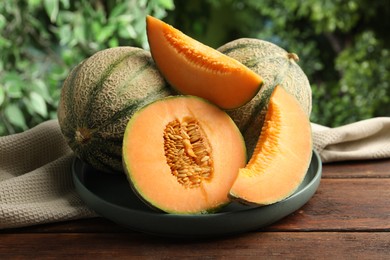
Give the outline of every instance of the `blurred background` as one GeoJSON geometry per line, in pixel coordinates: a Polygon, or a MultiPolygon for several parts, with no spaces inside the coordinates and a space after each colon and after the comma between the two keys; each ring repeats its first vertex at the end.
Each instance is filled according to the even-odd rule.
{"type": "Polygon", "coordinates": [[[189,0],[185,1],[161,0],[19,0],[10,1],[0,0],[0,136],[21,132],[51,118],[56,118],[56,112],[62,84],[70,70],[82,60],[105,48],[127,45],[136,46],[148,49],[145,27],[145,15],[150,14],[165,21],[192,37],[208,45],[216,48],[232,40],[243,37],[252,37],[270,41],[291,52],[297,53],[300,58],[299,64],[310,80],[313,92],[312,122],[333,127],[377,116],[390,116],[390,2],[386,0],[331,0],[327,1],[307,0],[292,1],[274,0],[189,0]]]}

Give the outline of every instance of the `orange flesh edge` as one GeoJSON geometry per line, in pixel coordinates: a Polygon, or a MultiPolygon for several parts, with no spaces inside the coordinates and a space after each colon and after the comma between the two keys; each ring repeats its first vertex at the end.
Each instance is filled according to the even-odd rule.
{"type": "Polygon", "coordinates": [[[226,114],[216,107],[198,98],[190,98],[176,97],[167,99],[163,102],[155,102],[133,116],[125,132],[123,148],[123,157],[125,168],[137,191],[154,206],[168,212],[186,214],[201,213],[228,203],[228,192],[238,173],[238,169],[245,166],[246,156],[245,146],[241,136],[231,120],[226,114]],[[212,150],[212,157],[214,161],[214,173],[211,181],[203,181],[199,188],[186,188],[178,182],[176,177],[172,175],[164,153],[163,131],[168,123],[176,119],[181,119],[187,116],[192,116],[198,120],[210,143],[212,150]]]}
{"type": "Polygon", "coordinates": [[[271,96],[265,122],[257,145],[252,157],[246,167],[240,170],[237,178],[230,192],[232,196],[247,202],[262,205],[268,205],[279,201],[289,196],[296,190],[306,174],[312,155],[312,143],[310,122],[307,116],[301,108],[297,101],[282,88],[277,86],[271,96]]]}
{"type": "Polygon", "coordinates": [[[184,94],[193,95],[208,99],[222,108],[229,109],[236,108],[248,102],[260,89],[262,82],[261,77],[239,62],[223,54],[216,50],[201,43],[186,35],[169,25],[151,16],[147,16],[147,32],[151,53],[158,67],[167,80],[180,92],[184,94]]]}

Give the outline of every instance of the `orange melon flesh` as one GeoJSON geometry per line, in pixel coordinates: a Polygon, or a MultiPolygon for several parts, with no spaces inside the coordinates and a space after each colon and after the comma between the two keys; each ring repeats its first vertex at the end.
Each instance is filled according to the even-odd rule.
{"type": "Polygon", "coordinates": [[[239,170],[239,174],[230,191],[230,196],[249,204],[266,205],[275,203],[284,199],[291,195],[298,187],[304,178],[311,160],[312,152],[312,143],[310,123],[308,117],[294,97],[289,94],[281,87],[277,86],[271,95],[268,109],[264,125],[254,152],[246,167],[239,170]]]}
{"type": "Polygon", "coordinates": [[[147,106],[136,113],[129,122],[124,135],[123,148],[123,158],[124,168],[133,189],[143,200],[153,207],[169,213],[188,214],[206,213],[224,205],[229,202],[228,193],[238,173],[238,169],[244,167],[246,162],[246,151],[243,139],[238,129],[228,115],[217,107],[204,100],[197,97],[181,96],[176,96],[157,101],[147,106]],[[214,170],[210,179],[204,179],[199,187],[189,188],[178,182],[178,178],[173,175],[170,167],[167,162],[167,157],[164,150],[164,141],[163,134],[168,124],[175,120],[183,121],[188,117],[196,119],[208,140],[211,150],[211,156],[214,170]]]}
{"type": "Polygon", "coordinates": [[[225,109],[231,109],[239,107],[250,101],[258,92],[262,84],[262,80],[260,76],[236,60],[225,55],[218,51],[199,42],[160,20],[148,15],[146,19],[147,25],[147,34],[152,56],[162,74],[173,87],[181,93],[185,94],[198,96],[206,99],[225,109]]]}

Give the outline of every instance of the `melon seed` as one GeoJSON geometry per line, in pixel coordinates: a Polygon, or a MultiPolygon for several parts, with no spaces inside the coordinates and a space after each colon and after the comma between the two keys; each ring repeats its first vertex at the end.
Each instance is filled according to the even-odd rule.
{"type": "Polygon", "coordinates": [[[207,137],[199,125],[198,121],[194,118],[190,117],[185,117],[180,121],[177,119],[168,123],[164,130],[163,136],[164,142],[164,150],[167,163],[171,170],[171,174],[176,177],[178,182],[188,188],[195,188],[200,186],[203,180],[209,180],[212,178],[213,168],[211,157],[211,148],[209,143],[207,137]]]}

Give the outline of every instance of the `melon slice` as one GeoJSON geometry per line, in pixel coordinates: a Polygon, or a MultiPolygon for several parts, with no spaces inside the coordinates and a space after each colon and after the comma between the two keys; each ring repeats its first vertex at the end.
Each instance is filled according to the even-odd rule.
{"type": "Polygon", "coordinates": [[[239,107],[250,101],[259,91],[262,84],[262,80],[260,76],[236,60],[218,51],[199,42],[160,20],[151,16],[147,16],[147,35],[151,53],[160,71],[174,89],[183,94],[199,96],[208,100],[225,109],[231,109],[239,107]]]}
{"type": "Polygon", "coordinates": [[[239,170],[239,174],[230,191],[230,196],[240,201],[248,204],[265,205],[276,203],[288,197],[296,190],[303,180],[310,164],[312,153],[312,143],[311,130],[309,118],[296,99],[280,86],[277,86],[271,96],[265,120],[257,145],[251,158],[246,167],[239,170]]]}
{"type": "Polygon", "coordinates": [[[239,168],[245,167],[246,159],[245,143],[239,130],[229,116],[216,106],[203,99],[193,96],[172,96],[152,103],[135,113],[128,123],[125,131],[123,143],[123,165],[129,181],[134,191],[145,202],[152,207],[169,213],[186,214],[194,214],[212,212],[229,202],[228,193],[238,173],[239,168]]]}

